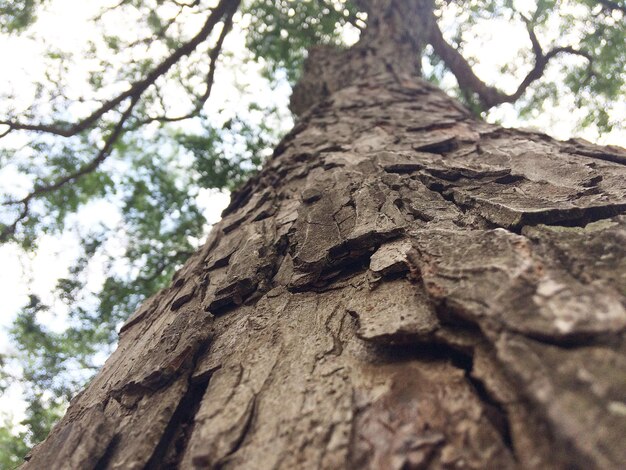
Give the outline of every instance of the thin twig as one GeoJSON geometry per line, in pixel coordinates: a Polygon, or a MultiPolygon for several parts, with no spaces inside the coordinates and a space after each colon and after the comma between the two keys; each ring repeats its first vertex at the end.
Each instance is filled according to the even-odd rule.
{"type": "Polygon", "coordinates": [[[199,113],[210,96],[214,80],[214,77],[217,63],[225,38],[232,27],[234,12],[226,18],[220,35],[217,40],[215,45],[211,50],[209,55],[210,61],[210,66],[205,81],[205,91],[199,96],[193,109],[189,112],[183,115],[173,117],[165,116],[148,117],[148,118],[140,121],[135,125],[138,127],[153,122],[175,122],[180,121],[194,117],[199,113]]]}
{"type": "Polygon", "coordinates": [[[0,120],[0,124],[8,125],[14,130],[25,130],[53,134],[65,137],[71,137],[89,128],[99,120],[103,115],[112,110],[127,99],[141,94],[161,76],[168,72],[170,68],[182,58],[194,51],[209,35],[214,27],[224,16],[235,12],[239,6],[240,0],[223,0],[214,8],[199,32],[190,40],[177,49],[159,65],[147,74],[146,78],[135,83],[126,91],[106,102],[102,106],[80,121],[65,128],[54,124],[44,124],[22,123],[15,121],[4,121],[0,120]]]}

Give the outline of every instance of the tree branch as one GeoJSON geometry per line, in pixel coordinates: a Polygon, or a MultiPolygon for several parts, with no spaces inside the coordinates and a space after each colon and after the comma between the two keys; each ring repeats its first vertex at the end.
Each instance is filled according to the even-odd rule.
{"type": "Polygon", "coordinates": [[[23,204],[23,210],[13,223],[5,228],[0,234],[0,243],[6,242],[15,232],[19,223],[28,217],[29,209],[29,204],[31,200],[44,194],[54,191],[67,184],[93,171],[109,156],[113,146],[124,130],[124,124],[132,114],[132,111],[139,100],[140,95],[132,98],[130,103],[106,141],[104,145],[92,160],[74,172],[60,178],[49,184],[36,187],[22,199],[14,201],[6,201],[2,205],[10,205],[23,204]]]}
{"type": "Polygon", "coordinates": [[[431,21],[430,36],[429,41],[433,48],[435,53],[439,56],[450,70],[455,76],[461,88],[473,91],[478,95],[483,106],[488,109],[496,104],[500,103],[504,94],[494,87],[489,86],[476,76],[470,65],[458,50],[446,42],[433,14],[431,21]]]}
{"type": "Polygon", "coordinates": [[[221,0],[217,7],[213,9],[202,28],[194,37],[179,48],[147,75],[145,79],[135,83],[127,91],[108,101],[86,118],[64,129],[56,125],[19,123],[12,121],[0,121],[0,124],[8,126],[7,130],[0,133],[0,139],[14,130],[26,130],[49,133],[65,137],[70,137],[88,129],[106,113],[113,110],[126,100],[130,99],[130,103],[117,122],[102,147],[94,158],[73,172],[50,183],[34,187],[32,191],[21,199],[5,201],[2,205],[23,205],[22,210],[12,224],[5,227],[0,234],[0,243],[4,242],[14,235],[20,222],[27,219],[31,200],[56,190],[95,170],[110,154],[115,143],[125,131],[125,125],[130,118],[135,107],[139,102],[145,91],[149,87],[183,57],[188,55],[209,36],[216,24],[225,16],[224,25],[216,43],[209,55],[211,62],[207,75],[205,92],[201,95],[192,113],[175,118],[159,118],[156,120],[181,120],[198,113],[210,95],[215,73],[216,63],[226,36],[231,29],[233,17],[241,0],[221,0]]]}
{"type": "Polygon", "coordinates": [[[214,46],[211,50],[209,55],[210,63],[209,69],[205,81],[205,90],[202,95],[196,98],[196,103],[193,109],[189,112],[183,115],[174,117],[164,116],[149,117],[146,119],[138,122],[135,127],[138,127],[153,122],[176,122],[191,118],[198,114],[210,96],[214,80],[214,77],[217,63],[224,41],[232,26],[233,22],[234,11],[226,17],[221,33],[214,46]]]}
{"type": "Polygon", "coordinates": [[[54,124],[44,124],[22,123],[15,121],[4,121],[0,120],[0,124],[8,125],[11,130],[25,130],[53,134],[65,137],[71,137],[89,128],[94,124],[106,113],[112,110],[128,98],[140,97],[145,90],[182,58],[194,51],[209,35],[214,27],[224,16],[234,14],[240,4],[240,0],[221,0],[219,4],[214,8],[199,32],[190,40],[177,49],[159,65],[147,74],[146,78],[133,84],[129,89],[116,97],[106,102],[99,108],[82,120],[65,128],[54,124]]]}
{"type": "Polygon", "coordinates": [[[585,57],[592,66],[593,59],[591,55],[583,51],[577,50],[569,46],[552,48],[548,53],[544,53],[530,22],[524,18],[527,25],[530,40],[535,58],[534,66],[522,81],[514,93],[508,94],[483,82],[474,72],[470,65],[458,50],[446,42],[433,14],[431,19],[432,23],[430,38],[430,42],[436,54],[440,57],[455,76],[461,88],[472,91],[477,94],[484,110],[503,103],[512,103],[518,100],[532,83],[542,76],[550,60],[560,54],[566,53],[585,57]]]}
{"type": "Polygon", "coordinates": [[[124,130],[124,125],[132,113],[132,111],[139,100],[139,95],[132,98],[128,107],[124,112],[103,146],[94,159],[74,172],[63,177],[48,185],[36,187],[25,197],[18,202],[24,203],[33,198],[53,191],[78,178],[95,170],[109,155],[113,146],[124,130]]]}
{"type": "MultiPolygon", "coordinates": [[[[7,125],[8,129],[0,133],[0,139],[14,130],[25,130],[48,133],[66,137],[73,136],[92,127],[103,115],[116,108],[130,98],[130,103],[117,122],[102,147],[94,158],[73,172],[50,183],[34,187],[32,191],[21,199],[5,201],[2,205],[23,205],[22,210],[12,224],[4,227],[0,234],[0,244],[6,241],[16,233],[18,225],[28,217],[30,203],[33,199],[54,191],[70,183],[95,170],[110,154],[115,143],[125,131],[125,125],[146,90],[161,76],[182,58],[194,51],[210,34],[217,23],[225,17],[223,27],[219,37],[209,56],[211,63],[206,79],[206,88],[192,114],[199,112],[211,92],[217,60],[225,38],[232,26],[232,19],[240,4],[240,0],[221,0],[219,4],[214,8],[201,29],[193,38],[174,51],[170,56],[148,74],[146,78],[132,85],[127,91],[108,101],[86,118],[65,128],[58,125],[22,123],[14,121],[0,121],[0,125],[7,125]]],[[[175,118],[167,118],[167,120],[183,120],[185,116],[175,118]]]]}
{"type": "Polygon", "coordinates": [[[190,3],[186,3],[175,0],[171,0],[174,4],[180,7],[195,7],[199,5],[200,4],[200,0],[194,0],[190,3]]]}

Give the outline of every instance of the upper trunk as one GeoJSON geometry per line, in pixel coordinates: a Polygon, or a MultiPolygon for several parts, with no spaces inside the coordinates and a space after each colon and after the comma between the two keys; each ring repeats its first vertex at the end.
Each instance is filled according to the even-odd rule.
{"type": "Polygon", "coordinates": [[[352,83],[382,74],[393,74],[397,77],[420,77],[422,53],[430,35],[430,23],[432,16],[433,0],[360,0],[359,4],[368,15],[368,25],[357,44],[346,50],[336,50],[330,47],[317,47],[309,51],[309,55],[302,78],[294,89],[291,99],[290,108],[298,116],[334,92],[351,85],[352,83]]]}
{"type": "MultiPolygon", "coordinates": [[[[626,211],[626,153],[576,142],[559,143],[541,134],[504,129],[474,120],[461,106],[428,83],[408,74],[418,71],[418,61],[381,66],[391,46],[370,41],[366,34],[362,43],[343,55],[340,75],[329,72],[327,98],[313,107],[310,99],[293,131],[282,141],[261,173],[235,193],[222,221],[214,227],[205,246],[176,274],[172,286],[147,301],[122,328],[119,347],[87,389],[74,399],[66,416],[29,460],[28,468],[337,468],[618,468],[626,459],[626,391],[624,331],[626,327],[626,217],[618,215],[626,211]]],[[[370,12],[370,23],[384,32],[389,26],[370,12]]],[[[375,36],[396,41],[412,31],[375,36]]]]}

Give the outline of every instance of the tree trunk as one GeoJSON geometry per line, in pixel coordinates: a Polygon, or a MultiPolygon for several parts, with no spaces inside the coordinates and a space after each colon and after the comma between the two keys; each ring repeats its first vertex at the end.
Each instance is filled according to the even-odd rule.
{"type": "MultiPolygon", "coordinates": [[[[420,64],[377,44],[366,35],[358,46],[341,54],[324,49],[312,51],[302,83],[294,92],[293,108],[302,114],[293,131],[281,142],[262,172],[237,192],[203,248],[176,274],[172,286],[147,301],[121,328],[119,347],[87,388],[73,400],[65,418],[30,456],[25,468],[242,468],[361,468],[384,469],[435,468],[619,468],[626,460],[626,344],[626,216],[626,152],[576,141],[560,142],[538,133],[506,129],[480,122],[444,93],[414,75],[420,64]]],[[[393,25],[395,21],[380,1],[381,21],[370,15],[370,24],[393,25]]],[[[412,47],[421,45],[417,34],[412,47]]]]}

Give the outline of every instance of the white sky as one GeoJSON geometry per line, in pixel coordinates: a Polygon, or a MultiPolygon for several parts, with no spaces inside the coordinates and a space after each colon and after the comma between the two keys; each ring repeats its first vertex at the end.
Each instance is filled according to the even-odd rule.
{"type": "MultiPolygon", "coordinates": [[[[36,254],[27,256],[11,245],[0,246],[0,297],[3,301],[0,313],[0,352],[6,352],[8,347],[5,329],[11,322],[18,310],[26,303],[29,290],[39,295],[44,301],[50,300],[57,279],[66,275],[76,249],[76,238],[69,233],[58,237],[43,236],[36,254]]],[[[46,38],[45,44],[53,44],[62,49],[80,47],[94,30],[87,20],[97,11],[101,2],[70,0],[52,0],[47,13],[41,15],[36,30],[40,37],[46,38]]],[[[260,79],[253,65],[248,64],[245,70],[218,70],[216,81],[210,104],[216,108],[245,109],[251,96],[262,104],[278,103],[286,110],[288,91],[283,87],[273,91],[260,79]],[[240,96],[238,88],[247,88],[248,96],[240,96]]],[[[12,89],[25,97],[33,93],[29,78],[43,74],[42,62],[38,59],[42,51],[42,45],[22,37],[0,37],[0,64],[10,64],[0,68],[0,83],[4,89],[12,89]]],[[[486,77],[501,64],[511,60],[517,45],[527,45],[528,37],[524,30],[503,22],[493,22],[488,29],[480,30],[482,40],[465,49],[482,59],[475,69],[479,76],[486,77]]],[[[536,128],[560,138],[569,138],[572,134],[574,118],[567,110],[540,116],[534,124],[536,128]]],[[[228,203],[228,194],[203,190],[199,199],[211,224],[217,222],[221,211],[228,203]]],[[[18,421],[21,413],[20,390],[13,389],[0,401],[0,411],[11,411],[18,421]]],[[[518,123],[512,106],[504,106],[492,114],[492,119],[499,118],[505,125],[514,126],[518,123]]],[[[622,128],[598,139],[600,143],[626,146],[626,134],[622,128]]],[[[243,35],[235,31],[229,35],[227,46],[235,53],[243,49],[243,35]]],[[[504,88],[516,86],[517,81],[498,83],[504,88]]],[[[591,140],[598,140],[591,130],[582,135],[591,140]]],[[[622,103],[621,113],[626,121],[626,103],[622,103]]],[[[99,276],[96,271],[93,283],[97,285],[99,276]]],[[[519,6],[535,3],[521,1],[519,6]]],[[[80,217],[87,217],[87,212],[81,212],[80,217]]],[[[6,177],[0,184],[8,184],[6,177]]]]}

